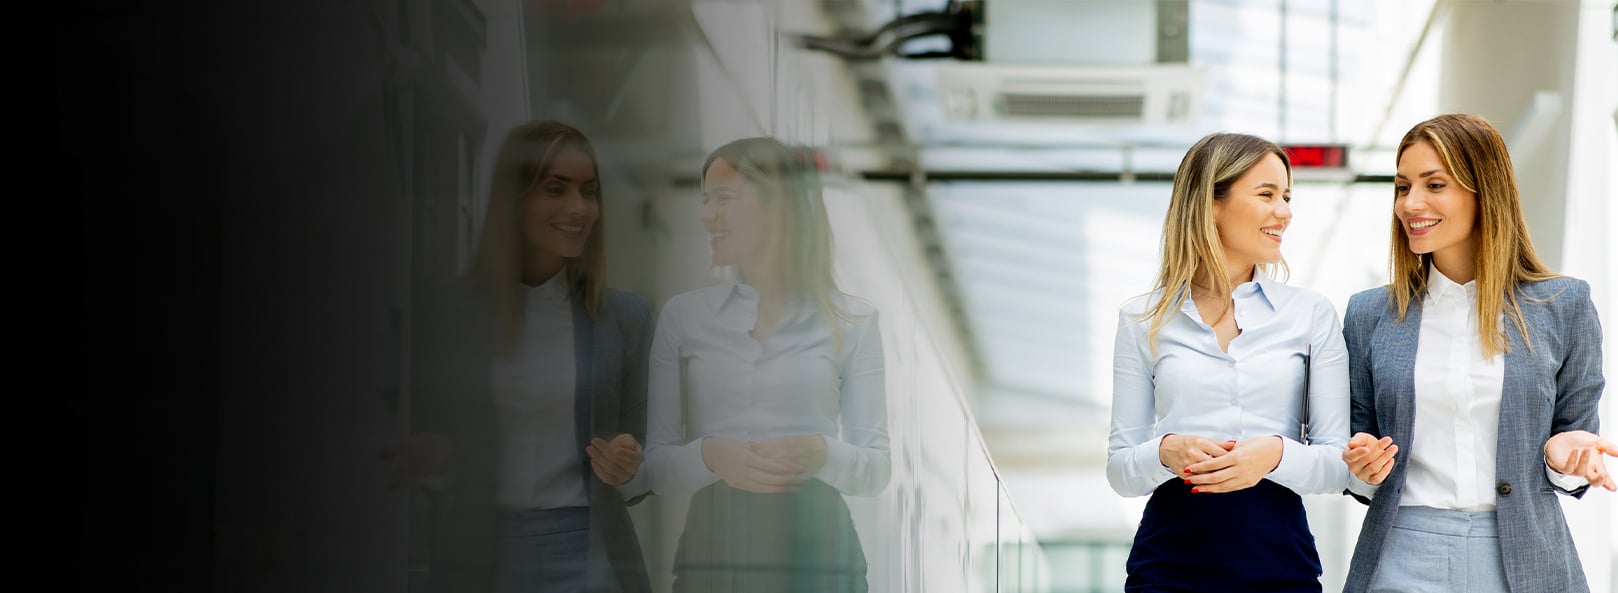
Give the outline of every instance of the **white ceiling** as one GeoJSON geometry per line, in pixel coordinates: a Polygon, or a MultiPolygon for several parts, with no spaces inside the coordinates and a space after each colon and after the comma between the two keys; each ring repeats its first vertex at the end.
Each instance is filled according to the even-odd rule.
{"type": "MultiPolygon", "coordinates": [[[[1170,191],[1167,182],[929,182],[925,190],[984,371],[975,400],[978,420],[1013,495],[1041,538],[1088,530],[1127,530],[1139,506],[1113,496],[1100,478],[1111,395],[1111,351],[1119,304],[1150,287],[1156,268],[1162,219],[1170,191]],[[1071,500],[1086,500],[1090,512],[1071,513],[1071,500]]],[[[1372,150],[1373,130],[1387,124],[1392,96],[1433,2],[1340,2],[1334,19],[1328,0],[1288,0],[1284,21],[1279,0],[1192,2],[1190,18],[1190,63],[1205,76],[1197,122],[1183,126],[969,123],[948,120],[938,89],[939,62],[888,60],[883,66],[909,140],[917,144],[923,168],[930,171],[1115,172],[1174,172],[1186,147],[1213,131],[1242,131],[1281,141],[1345,143],[1353,147],[1351,164],[1360,173],[1388,173],[1393,165],[1385,150],[1372,150]],[[1335,69],[1331,30],[1336,29],[1335,69]]],[[[1289,233],[1287,256],[1297,270],[1291,281],[1345,299],[1352,291],[1378,281],[1385,259],[1383,187],[1307,181],[1300,174],[1294,190],[1296,223],[1289,233]]],[[[937,9],[942,2],[901,2],[907,10],[937,9]]],[[[867,1],[871,13],[894,3],[867,1]]],[[[1107,2],[1078,2],[1102,9],[1107,2]]]]}

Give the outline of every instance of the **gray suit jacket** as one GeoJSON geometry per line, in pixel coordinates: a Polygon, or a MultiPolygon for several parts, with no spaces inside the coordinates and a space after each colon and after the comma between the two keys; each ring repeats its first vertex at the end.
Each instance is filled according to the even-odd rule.
{"type": "MultiPolygon", "coordinates": [[[[1589,590],[1556,493],[1580,497],[1588,487],[1569,493],[1553,486],[1544,469],[1543,445],[1552,435],[1569,430],[1599,431],[1598,404],[1604,385],[1601,362],[1601,329],[1586,281],[1563,277],[1519,287],[1517,294],[1532,345],[1529,350],[1512,322],[1504,326],[1511,352],[1506,354],[1496,462],[1497,524],[1508,583],[1514,593],[1564,593],[1589,590]]],[[[1398,508],[1408,466],[1414,414],[1414,368],[1422,308],[1414,302],[1404,320],[1398,320],[1387,286],[1364,291],[1351,297],[1344,321],[1344,334],[1350,355],[1351,431],[1389,437],[1402,448],[1394,467],[1372,500],[1354,497],[1369,504],[1344,591],[1358,593],[1367,590],[1398,508]]]]}
{"type": "MultiPolygon", "coordinates": [[[[421,322],[422,345],[416,349],[418,394],[413,403],[413,431],[448,435],[457,447],[453,487],[432,497],[431,523],[419,530],[430,534],[428,591],[486,593],[492,589],[501,511],[495,500],[496,427],[490,373],[494,328],[484,292],[461,282],[434,296],[421,322]]],[[[644,494],[626,502],[617,489],[601,481],[592,471],[584,448],[593,436],[609,440],[618,433],[629,433],[645,446],[647,419],[647,363],[653,327],[650,303],[640,295],[610,289],[592,320],[578,297],[574,299],[573,320],[576,379],[575,404],[576,450],[556,453],[578,455],[589,501],[591,550],[604,550],[618,592],[649,593],[650,585],[642,553],[627,507],[643,499],[644,494]]]]}

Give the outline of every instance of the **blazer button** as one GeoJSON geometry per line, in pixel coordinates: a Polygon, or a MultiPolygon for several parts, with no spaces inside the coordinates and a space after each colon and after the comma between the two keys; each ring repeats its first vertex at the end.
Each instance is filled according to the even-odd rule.
{"type": "Polygon", "coordinates": [[[1512,488],[1509,482],[1501,482],[1497,487],[1497,493],[1502,496],[1508,495],[1512,492],[1512,488]]]}

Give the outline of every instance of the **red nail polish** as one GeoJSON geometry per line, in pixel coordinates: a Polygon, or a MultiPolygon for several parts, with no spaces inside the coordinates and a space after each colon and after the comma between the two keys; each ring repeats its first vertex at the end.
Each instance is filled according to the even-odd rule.
{"type": "Polygon", "coordinates": [[[1182,481],[1187,485],[1191,484],[1190,480],[1187,479],[1182,481]]]}
{"type": "Polygon", "coordinates": [[[1189,474],[1191,473],[1191,470],[1189,468],[1185,468],[1187,469],[1184,469],[1184,473],[1189,474]]]}
{"type": "Polygon", "coordinates": [[[1198,493],[1200,492],[1198,488],[1194,488],[1190,490],[1193,493],[1198,493]]]}

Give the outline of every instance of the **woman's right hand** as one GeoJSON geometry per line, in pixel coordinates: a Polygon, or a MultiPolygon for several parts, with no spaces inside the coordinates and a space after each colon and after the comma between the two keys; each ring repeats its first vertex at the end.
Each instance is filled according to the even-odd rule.
{"type": "Polygon", "coordinates": [[[705,437],[702,442],[702,455],[706,466],[732,488],[759,493],[781,493],[793,491],[806,480],[803,476],[810,472],[797,464],[770,459],[755,452],[744,441],[722,437],[705,437]]]}
{"type": "Polygon", "coordinates": [[[1351,473],[1360,480],[1371,485],[1380,485],[1387,477],[1394,466],[1395,456],[1399,448],[1393,442],[1390,436],[1378,439],[1367,433],[1361,432],[1355,434],[1348,442],[1342,456],[1351,473]]]}
{"type": "Polygon", "coordinates": [[[1185,478],[1189,467],[1201,462],[1225,455],[1236,445],[1236,441],[1217,442],[1201,436],[1191,435],[1169,434],[1160,441],[1159,452],[1160,462],[1178,476],[1185,478]]]}

